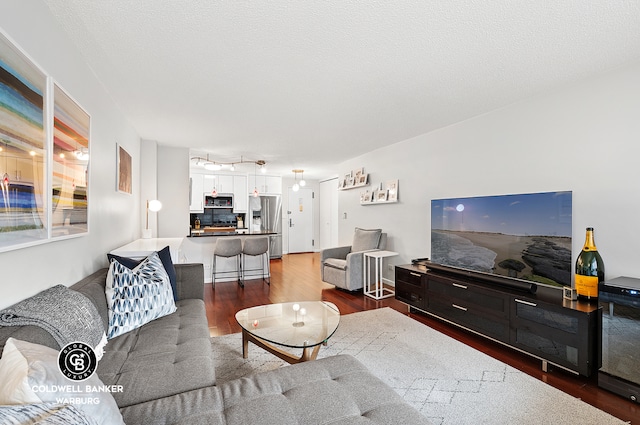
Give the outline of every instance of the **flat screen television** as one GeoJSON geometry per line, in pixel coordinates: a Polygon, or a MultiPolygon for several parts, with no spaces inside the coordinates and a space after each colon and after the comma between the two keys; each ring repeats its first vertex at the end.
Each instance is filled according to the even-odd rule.
{"type": "Polygon", "coordinates": [[[505,276],[517,280],[558,287],[571,285],[572,251],[572,191],[535,193],[431,200],[431,262],[438,265],[488,274],[505,276]]]}

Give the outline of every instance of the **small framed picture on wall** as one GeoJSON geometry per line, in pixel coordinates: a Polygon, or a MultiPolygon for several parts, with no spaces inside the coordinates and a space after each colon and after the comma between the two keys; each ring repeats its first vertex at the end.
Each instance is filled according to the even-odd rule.
{"type": "Polygon", "coordinates": [[[132,194],[132,159],[130,154],[120,145],[116,143],[117,149],[117,191],[128,194],[132,194]]]}

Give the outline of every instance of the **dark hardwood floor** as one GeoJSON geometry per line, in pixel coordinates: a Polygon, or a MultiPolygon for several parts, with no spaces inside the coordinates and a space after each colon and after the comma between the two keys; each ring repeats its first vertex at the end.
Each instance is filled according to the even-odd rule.
{"type": "Polygon", "coordinates": [[[271,285],[266,285],[260,280],[247,281],[242,289],[234,282],[217,283],[214,291],[211,284],[205,285],[205,297],[207,314],[211,335],[216,336],[240,332],[239,326],[235,320],[235,313],[242,308],[271,303],[310,300],[323,300],[332,302],[345,314],[385,307],[390,307],[422,323],[518,369],[530,375],[619,418],[630,423],[640,425],[640,405],[598,387],[595,377],[588,378],[577,376],[558,368],[550,367],[548,372],[542,372],[540,361],[514,350],[421,313],[409,313],[406,305],[392,298],[377,301],[365,296],[361,293],[350,293],[336,289],[320,280],[319,253],[283,255],[282,260],[271,260],[271,285]]]}

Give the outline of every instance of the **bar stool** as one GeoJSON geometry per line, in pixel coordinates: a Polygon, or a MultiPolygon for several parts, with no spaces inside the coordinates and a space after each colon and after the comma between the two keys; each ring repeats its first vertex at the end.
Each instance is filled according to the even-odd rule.
{"type": "Polygon", "coordinates": [[[235,273],[238,279],[238,283],[241,287],[245,287],[241,277],[242,273],[241,266],[242,242],[240,238],[234,238],[220,237],[216,242],[213,255],[212,280],[212,285],[215,289],[215,283],[216,275],[220,275],[232,273],[235,273]],[[223,271],[217,271],[217,257],[227,258],[236,257],[236,266],[235,270],[223,271]]]}
{"type": "Polygon", "coordinates": [[[268,255],[269,243],[269,237],[249,237],[245,239],[242,254],[242,280],[245,281],[245,271],[261,271],[263,281],[270,285],[270,277],[268,282],[265,279],[265,272],[264,261],[266,256],[267,264],[267,271],[266,275],[270,276],[270,264],[268,255]],[[246,269],[245,265],[246,257],[248,256],[260,256],[261,262],[261,269],[246,269]]]}

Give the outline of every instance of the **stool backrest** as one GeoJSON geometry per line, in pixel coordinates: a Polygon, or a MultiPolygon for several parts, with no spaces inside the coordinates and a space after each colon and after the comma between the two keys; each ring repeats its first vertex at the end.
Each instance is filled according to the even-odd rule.
{"type": "Polygon", "coordinates": [[[240,238],[234,238],[220,237],[216,242],[214,250],[214,255],[224,257],[230,257],[235,256],[241,254],[242,250],[242,242],[240,238]]]}
{"type": "Polygon", "coordinates": [[[267,252],[269,247],[269,237],[248,237],[244,242],[243,253],[249,255],[258,255],[263,254],[267,252]]]}

